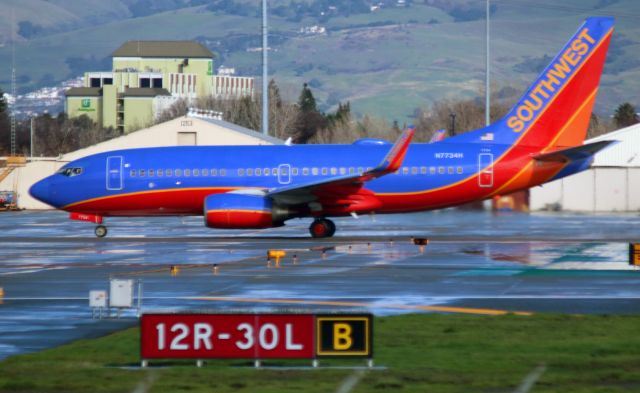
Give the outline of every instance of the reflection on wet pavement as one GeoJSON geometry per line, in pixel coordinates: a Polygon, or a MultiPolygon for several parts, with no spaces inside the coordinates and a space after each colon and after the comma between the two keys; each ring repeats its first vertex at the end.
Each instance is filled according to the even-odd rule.
{"type": "Polygon", "coordinates": [[[309,310],[364,309],[379,314],[426,311],[432,306],[521,311],[542,311],[584,313],[640,313],[640,272],[627,265],[627,242],[640,239],[640,217],[636,214],[605,215],[547,214],[499,214],[447,210],[416,214],[335,219],[338,229],[334,239],[314,240],[307,238],[309,220],[294,220],[285,227],[262,231],[221,231],[205,229],[201,217],[108,219],[109,238],[94,239],[92,225],[69,221],[63,212],[24,212],[0,214],[0,285],[6,293],[0,305],[0,357],[41,349],[85,336],[95,336],[136,322],[134,309],[126,313],[124,320],[92,321],[88,301],[89,290],[107,289],[110,277],[142,279],[145,311],[174,310],[309,310]],[[286,249],[287,255],[278,267],[266,259],[267,249],[286,249]],[[413,237],[425,237],[432,240],[423,252],[409,240],[413,237]],[[179,266],[179,273],[171,275],[171,266],[179,266]]]}

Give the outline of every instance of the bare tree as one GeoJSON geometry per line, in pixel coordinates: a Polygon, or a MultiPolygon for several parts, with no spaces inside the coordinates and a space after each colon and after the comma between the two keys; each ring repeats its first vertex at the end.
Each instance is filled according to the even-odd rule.
{"type": "MultiPolygon", "coordinates": [[[[186,115],[190,106],[206,110],[213,110],[222,113],[223,120],[254,130],[260,129],[261,111],[261,95],[257,94],[253,97],[220,98],[212,96],[203,97],[190,101],[182,98],[162,112],[156,119],[156,124],[186,115]]],[[[295,134],[296,121],[298,117],[298,109],[294,104],[285,102],[281,100],[279,89],[273,80],[269,84],[270,103],[269,101],[270,122],[269,127],[271,136],[284,139],[295,134]]]]}
{"type": "Polygon", "coordinates": [[[174,102],[171,106],[160,113],[155,119],[154,124],[158,124],[186,115],[189,105],[189,100],[181,98],[174,102]]]}
{"type": "Polygon", "coordinates": [[[592,113],[587,133],[587,139],[593,138],[610,132],[617,128],[615,125],[614,121],[607,121],[607,118],[603,118],[598,116],[594,113],[592,113]]]}

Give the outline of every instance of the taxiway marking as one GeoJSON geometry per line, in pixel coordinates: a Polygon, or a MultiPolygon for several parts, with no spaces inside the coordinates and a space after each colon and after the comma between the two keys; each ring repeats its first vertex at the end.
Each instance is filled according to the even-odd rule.
{"type": "Polygon", "coordinates": [[[261,298],[225,297],[218,297],[205,296],[201,297],[189,297],[193,300],[256,303],[289,304],[352,307],[383,308],[426,311],[434,311],[452,313],[458,313],[484,315],[502,315],[511,314],[528,316],[534,314],[530,312],[514,311],[492,309],[445,306],[403,305],[405,304],[379,303],[356,302],[344,301],[312,300],[286,299],[261,298]]]}

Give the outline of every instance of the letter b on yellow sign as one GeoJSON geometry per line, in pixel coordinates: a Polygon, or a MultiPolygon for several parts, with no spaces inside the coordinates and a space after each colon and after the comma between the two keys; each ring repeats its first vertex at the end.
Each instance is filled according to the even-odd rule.
{"type": "Polygon", "coordinates": [[[317,338],[316,355],[320,357],[326,356],[329,357],[370,357],[372,354],[372,316],[369,314],[361,315],[324,315],[316,317],[316,332],[317,338]]]}
{"type": "Polygon", "coordinates": [[[333,346],[335,350],[346,350],[350,349],[353,343],[353,340],[351,336],[352,330],[351,325],[344,323],[334,323],[334,330],[333,334],[334,342],[333,346]]]}

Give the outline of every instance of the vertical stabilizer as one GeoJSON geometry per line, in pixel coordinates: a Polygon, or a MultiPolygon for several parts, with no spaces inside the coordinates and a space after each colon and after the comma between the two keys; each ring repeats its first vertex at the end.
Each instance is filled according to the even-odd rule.
{"type": "Polygon", "coordinates": [[[614,19],[610,17],[592,17],[587,19],[506,116],[488,127],[452,138],[446,140],[450,142],[471,142],[486,143],[489,139],[493,143],[539,147],[543,150],[553,148],[565,148],[582,144],[585,138],[614,25],[614,19]]]}

